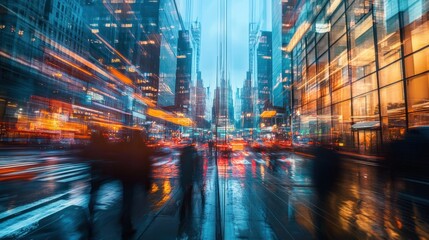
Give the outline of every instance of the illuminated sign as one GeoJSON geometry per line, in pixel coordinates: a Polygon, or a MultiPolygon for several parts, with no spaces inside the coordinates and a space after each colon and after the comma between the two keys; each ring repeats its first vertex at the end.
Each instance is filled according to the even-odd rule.
{"type": "Polygon", "coordinates": [[[330,32],[331,28],[331,24],[329,23],[317,23],[315,24],[316,32],[319,33],[325,33],[330,32]]]}

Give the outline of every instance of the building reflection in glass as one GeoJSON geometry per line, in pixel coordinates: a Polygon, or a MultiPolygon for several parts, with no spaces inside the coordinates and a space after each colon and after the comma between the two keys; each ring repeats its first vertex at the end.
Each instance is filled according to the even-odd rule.
{"type": "Polygon", "coordinates": [[[299,11],[299,16],[291,12],[282,20],[288,24],[293,24],[294,28],[284,27],[284,34],[291,40],[284,44],[284,50],[292,54],[292,68],[286,70],[292,72],[293,86],[293,125],[297,135],[308,136],[325,143],[340,141],[344,144],[343,149],[351,150],[366,154],[378,154],[381,150],[381,144],[400,138],[408,127],[429,124],[428,114],[429,108],[429,84],[428,79],[429,61],[427,57],[429,41],[427,36],[429,32],[428,17],[429,5],[427,1],[418,0],[406,1],[376,0],[367,1],[358,0],[354,1],[320,1],[295,4],[295,10],[299,11]]]}

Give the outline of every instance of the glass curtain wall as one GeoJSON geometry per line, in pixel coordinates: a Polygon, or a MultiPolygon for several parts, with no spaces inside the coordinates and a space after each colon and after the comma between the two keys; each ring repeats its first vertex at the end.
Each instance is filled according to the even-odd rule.
{"type": "Polygon", "coordinates": [[[294,134],[310,137],[320,142],[330,143],[340,142],[344,149],[365,154],[379,154],[383,144],[402,137],[408,127],[429,125],[429,37],[429,1],[419,0],[333,0],[314,3],[307,3],[294,29],[297,40],[289,45],[292,57],[293,101],[294,134]],[[301,26],[309,25],[305,32],[301,31],[301,26]],[[322,9],[318,11],[310,9],[322,9]]]}

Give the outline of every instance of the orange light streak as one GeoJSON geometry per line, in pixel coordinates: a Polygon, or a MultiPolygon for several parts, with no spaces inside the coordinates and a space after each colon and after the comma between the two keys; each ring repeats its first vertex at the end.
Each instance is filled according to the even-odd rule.
{"type": "Polygon", "coordinates": [[[108,68],[111,73],[118,79],[125,84],[131,86],[133,86],[133,83],[131,79],[130,79],[126,76],[114,68],[112,67],[110,67],[108,68]]]}
{"type": "Polygon", "coordinates": [[[50,51],[47,51],[49,55],[50,55],[64,63],[66,63],[66,64],[71,66],[80,71],[90,76],[93,76],[93,74],[83,69],[75,64],[68,61],[64,59],[59,56],[58,56],[50,51]]]}

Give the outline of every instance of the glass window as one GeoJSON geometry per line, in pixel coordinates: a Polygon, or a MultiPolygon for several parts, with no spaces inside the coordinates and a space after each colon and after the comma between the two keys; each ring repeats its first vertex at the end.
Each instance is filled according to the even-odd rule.
{"type": "Polygon", "coordinates": [[[316,47],[317,49],[317,53],[318,57],[319,57],[327,51],[328,47],[328,35],[326,34],[325,33],[319,42],[318,42],[316,47]]]}
{"type": "Polygon", "coordinates": [[[345,133],[349,133],[351,130],[351,101],[349,100],[344,102],[343,102],[333,105],[333,110],[332,114],[333,118],[332,117],[333,123],[333,133],[335,133],[344,138],[342,139],[346,141],[347,141],[346,136],[342,135],[345,133]]]}
{"type": "Polygon", "coordinates": [[[405,38],[404,45],[404,49],[405,55],[407,55],[429,45],[429,19],[428,21],[429,15],[428,16],[429,6],[429,1],[425,0],[401,0],[400,2],[402,11],[404,9],[403,18],[404,34],[405,38]]]}
{"type": "Polygon", "coordinates": [[[331,58],[330,73],[331,80],[333,85],[332,84],[333,89],[340,87],[348,82],[348,68],[347,47],[346,36],[344,35],[340,40],[335,43],[330,49],[331,58]]]}
{"type": "Polygon", "coordinates": [[[329,83],[330,82],[326,79],[324,80],[319,82],[319,89],[318,93],[319,91],[318,97],[320,97],[330,94],[329,83]]]}
{"type": "Polygon", "coordinates": [[[308,65],[309,64],[315,63],[314,62],[316,58],[315,52],[315,48],[314,48],[310,50],[307,56],[308,65]]]}
{"type": "Polygon", "coordinates": [[[379,59],[380,68],[400,58],[401,54],[401,44],[400,39],[398,11],[399,10],[398,1],[375,0],[375,18],[377,30],[379,59]]]}
{"type": "Polygon", "coordinates": [[[377,81],[376,76],[377,75],[373,74],[371,75],[353,83],[352,88],[352,93],[353,97],[366,93],[373,90],[377,88],[377,81]]]}
{"type": "Polygon", "coordinates": [[[322,100],[321,105],[322,107],[326,107],[330,105],[331,103],[331,96],[329,95],[327,95],[321,98],[322,99],[321,102],[322,100]]]}
{"type": "Polygon", "coordinates": [[[429,125],[429,111],[422,111],[424,112],[420,112],[410,113],[409,116],[409,125],[410,127],[415,126],[429,125]]]}
{"type": "Polygon", "coordinates": [[[350,101],[351,100],[347,101],[333,105],[333,115],[335,116],[334,118],[345,121],[350,121],[351,117],[351,108],[350,101]]]}
{"type": "Polygon", "coordinates": [[[380,89],[381,111],[382,116],[395,115],[404,114],[405,112],[405,100],[404,95],[403,82],[399,82],[397,83],[384,88],[380,89]]]}
{"type": "Polygon", "coordinates": [[[332,102],[335,103],[348,99],[350,99],[350,85],[349,85],[342,87],[342,88],[332,92],[332,102]]]}
{"type": "Polygon", "coordinates": [[[377,120],[379,116],[378,117],[379,110],[378,95],[377,91],[374,91],[359,97],[354,98],[353,101],[353,113],[354,119],[353,119],[355,122],[362,121],[377,120]]]}
{"type": "Polygon", "coordinates": [[[371,7],[373,3],[374,0],[355,0],[353,4],[349,7],[347,12],[348,16],[348,23],[350,27],[351,28],[357,24],[361,21],[366,17],[371,16],[371,7]]]}
{"type": "Polygon", "coordinates": [[[424,110],[428,111],[429,109],[429,74],[425,74],[408,80],[407,83],[408,110],[409,112],[414,111],[420,111],[424,110]]]}
{"type": "Polygon", "coordinates": [[[314,31],[310,31],[311,36],[308,36],[307,39],[307,49],[313,49],[315,45],[315,38],[314,31]]]}
{"type": "Polygon", "coordinates": [[[392,116],[384,117],[382,118],[383,136],[383,141],[386,142],[390,142],[396,140],[402,139],[403,135],[405,134],[406,126],[406,120],[405,115],[396,115],[392,116]]]}
{"type": "Polygon", "coordinates": [[[375,56],[374,39],[372,25],[373,27],[371,15],[370,15],[356,27],[354,30],[350,32],[351,50],[351,56],[352,78],[353,81],[361,78],[375,71],[375,56]]]}
{"type": "Polygon", "coordinates": [[[307,113],[313,115],[315,115],[317,112],[316,105],[317,107],[316,102],[317,101],[313,101],[308,104],[307,105],[307,113]]]}
{"type": "Polygon", "coordinates": [[[311,85],[310,86],[310,87],[307,92],[309,95],[309,101],[313,101],[317,99],[317,88],[315,83],[311,85]]]}
{"type": "Polygon", "coordinates": [[[429,70],[429,47],[425,49],[424,49],[405,58],[405,69],[406,77],[410,77],[427,71],[429,70]]]}
{"type": "Polygon", "coordinates": [[[334,23],[330,32],[330,39],[331,43],[335,42],[338,38],[342,36],[346,31],[345,14],[343,14],[336,23],[334,23]]]}
{"type": "Polygon", "coordinates": [[[379,77],[380,87],[382,87],[400,80],[402,79],[402,66],[401,61],[396,61],[398,62],[394,63],[387,67],[379,71],[379,77]]]}
{"type": "Polygon", "coordinates": [[[333,5],[329,6],[329,9],[328,10],[332,12],[335,11],[332,15],[331,20],[332,25],[333,23],[337,22],[337,20],[341,17],[344,12],[344,4],[341,3],[338,7],[336,12],[335,9],[331,9],[331,8],[335,8],[335,6],[333,5]]]}
{"type": "Polygon", "coordinates": [[[329,70],[328,65],[329,67],[328,54],[326,53],[318,59],[317,68],[317,78],[318,80],[327,79],[329,75],[329,70]]]}
{"type": "Polygon", "coordinates": [[[320,110],[318,118],[318,127],[319,131],[322,135],[319,139],[320,141],[329,142],[331,141],[331,136],[327,134],[331,133],[331,108],[329,107],[327,107],[320,110]]]}
{"type": "Polygon", "coordinates": [[[331,96],[329,95],[325,95],[327,96],[319,97],[317,100],[317,109],[321,109],[325,107],[329,107],[327,106],[331,105],[331,96]]]}

